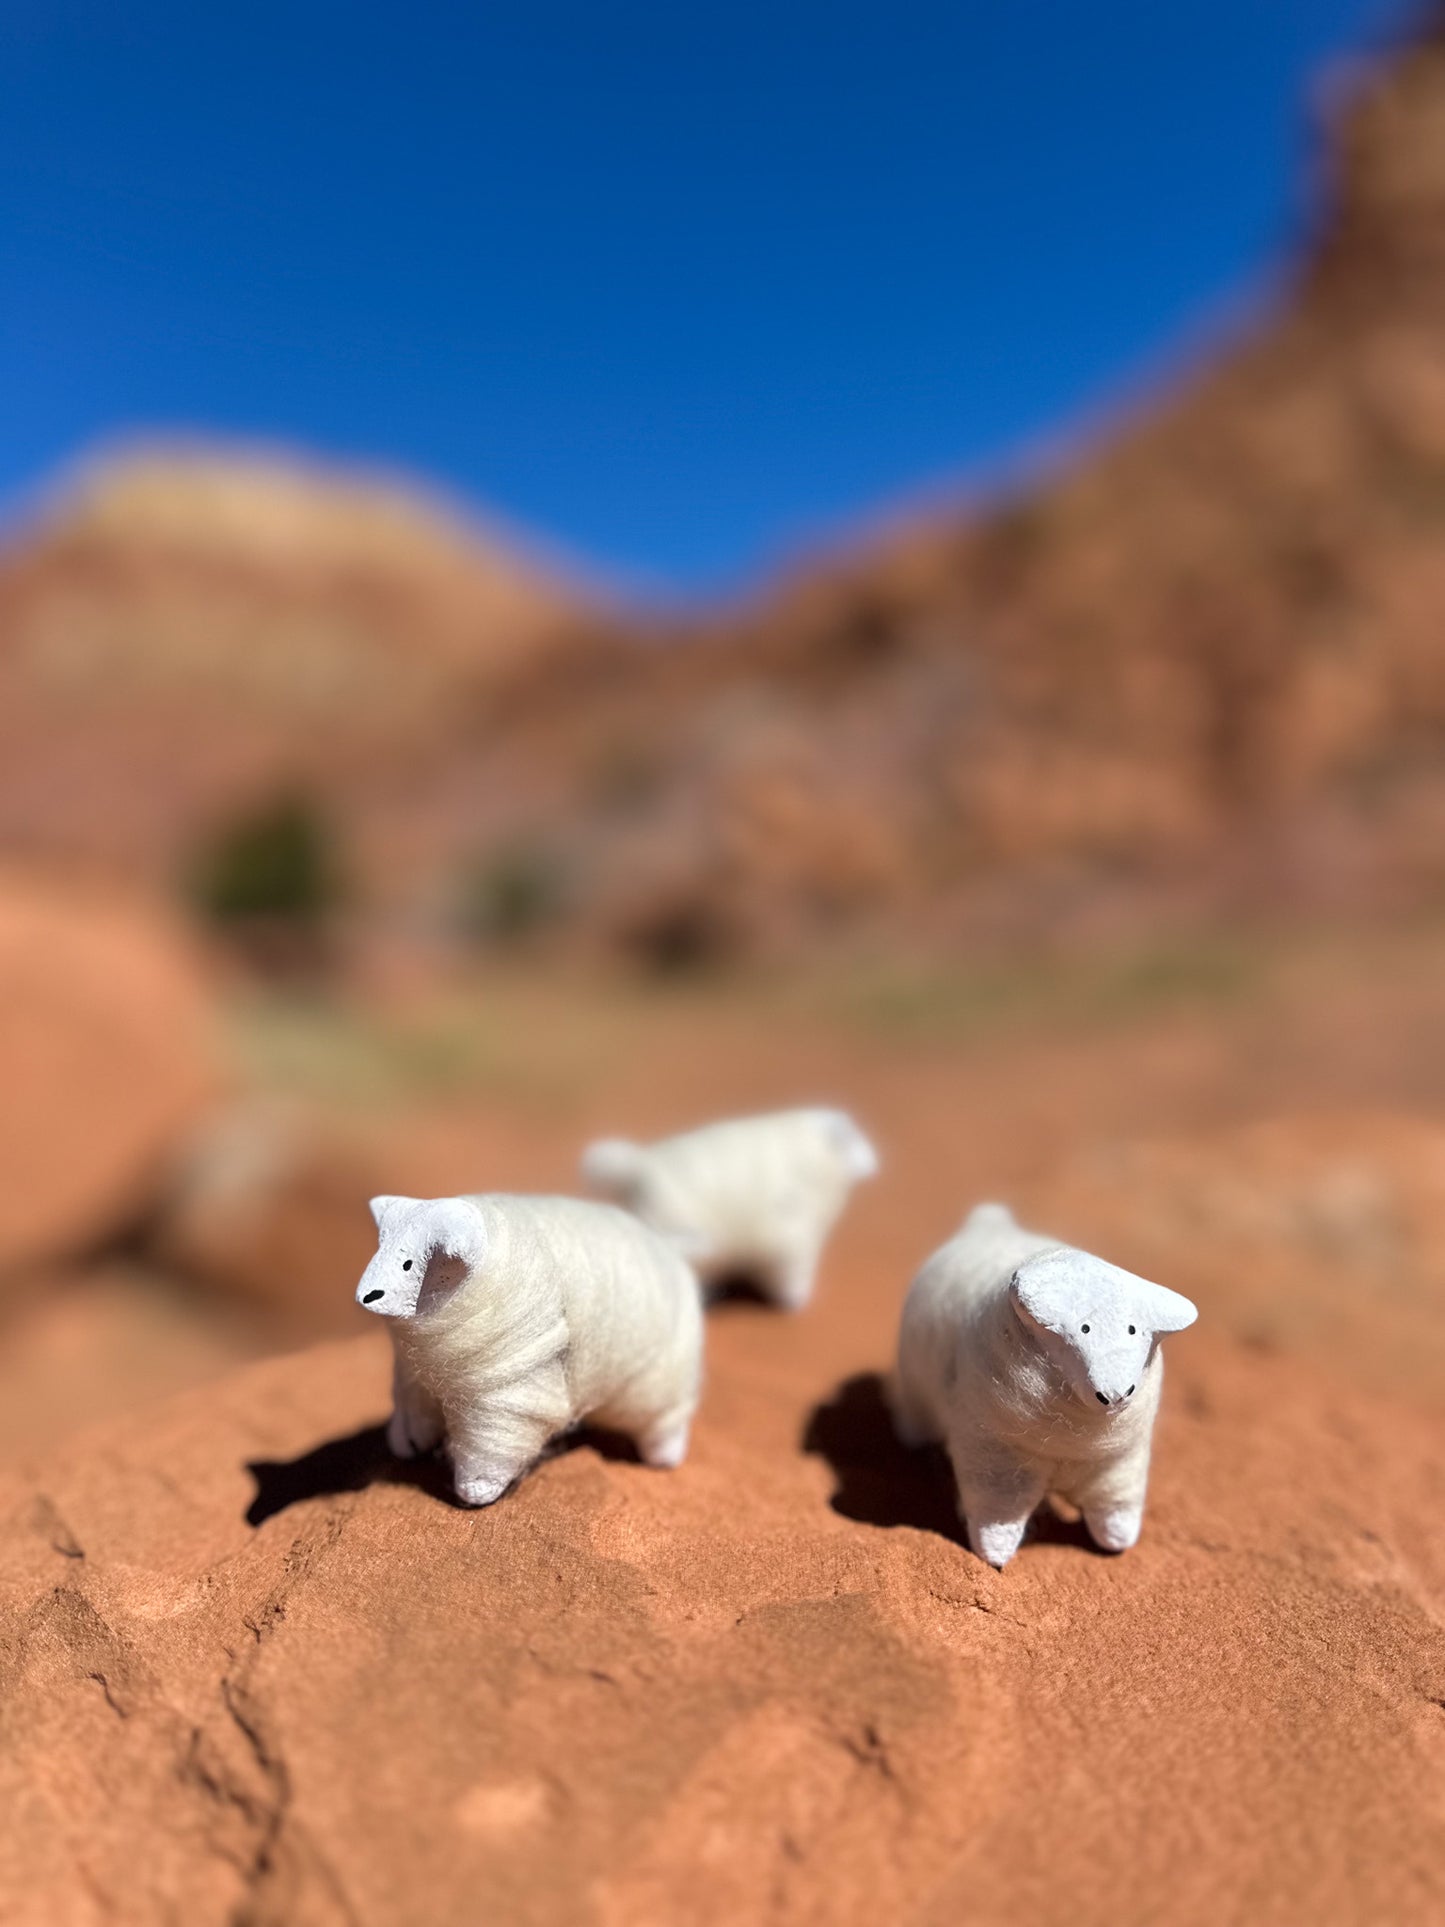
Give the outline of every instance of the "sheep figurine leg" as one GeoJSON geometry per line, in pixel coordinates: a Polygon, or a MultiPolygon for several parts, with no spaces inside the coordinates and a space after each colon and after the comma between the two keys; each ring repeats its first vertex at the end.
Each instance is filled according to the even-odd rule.
{"type": "Polygon", "coordinates": [[[1080,1506],[1094,1542],[1107,1551],[1127,1551],[1139,1538],[1145,1502],[1152,1432],[1163,1381],[1162,1336],[1186,1328],[1198,1315],[1190,1300],[1101,1260],[1021,1228],[1003,1206],[985,1205],[921,1269],[905,1301],[891,1400],[896,1429],[907,1445],[940,1440],[950,1454],[970,1546],[981,1557],[1000,1568],[1013,1556],[1037,1505],[1052,1491],[1080,1506]]]}
{"type": "Polygon", "coordinates": [[[1120,1553],[1136,1545],[1140,1535],[1147,1491],[1149,1457],[1147,1449],[1082,1477],[1076,1477],[1061,1494],[1079,1507],[1094,1543],[1106,1550],[1120,1553]]]}
{"type": "Polygon", "coordinates": [[[635,1441],[644,1463],[658,1468],[671,1469],[682,1463],[686,1456],[691,1431],[691,1412],[675,1410],[648,1421],[635,1433],[635,1441]]]}
{"type": "Polygon", "coordinates": [[[459,1500],[475,1507],[494,1502],[536,1461],[551,1440],[588,1418],[632,1436],[645,1463],[675,1467],[685,1455],[700,1383],[703,1321],[697,1279],[676,1251],[635,1218],[613,1206],[567,1199],[486,1196],[433,1200],[381,1197],[371,1203],[380,1243],[356,1291],[359,1304],[390,1319],[394,1350],[394,1410],[386,1432],[392,1450],[404,1458],[446,1442],[459,1500]]]}
{"type": "Polygon", "coordinates": [[[816,1256],[810,1259],[795,1259],[780,1269],[772,1295],[777,1305],[787,1311],[801,1311],[811,1300],[815,1284],[818,1262],[816,1256]]]}
{"type": "Polygon", "coordinates": [[[492,1399],[477,1401],[464,1398],[454,1402],[454,1415],[447,1427],[456,1496],[467,1506],[486,1506],[502,1496],[539,1459],[552,1438],[569,1428],[570,1405],[561,1364],[554,1362],[500,1389],[492,1399]]]}
{"type": "Polygon", "coordinates": [[[450,1440],[455,1495],[465,1506],[482,1507],[492,1504],[512,1486],[542,1454],[549,1440],[545,1431],[517,1432],[509,1428],[499,1432],[484,1425],[470,1427],[460,1424],[450,1440]]]}
{"type": "Polygon", "coordinates": [[[1034,1468],[1021,1462],[1013,1470],[994,1462],[983,1471],[963,1470],[968,1461],[955,1459],[959,1506],[971,1549],[986,1562],[997,1567],[1004,1565],[1019,1547],[1032,1514],[1045,1496],[1044,1481],[1034,1468]]]}
{"type": "Polygon", "coordinates": [[[429,1453],[441,1443],[445,1430],[445,1422],[440,1406],[411,1376],[400,1353],[393,1358],[393,1411],[386,1429],[387,1444],[394,1456],[404,1460],[429,1453]]]}
{"type": "Polygon", "coordinates": [[[599,1139],[584,1152],[581,1170],[590,1187],[632,1211],[675,1245],[708,1281],[744,1276],[781,1307],[797,1311],[810,1301],[823,1247],[855,1184],[877,1172],[877,1155],[857,1125],[842,1111],[817,1107],[721,1122],[643,1146],[621,1139],[599,1139]]]}
{"type": "Polygon", "coordinates": [[[535,1452],[527,1458],[515,1461],[509,1456],[492,1456],[488,1442],[463,1438],[453,1448],[453,1484],[456,1497],[466,1507],[481,1508],[490,1505],[503,1496],[541,1452],[546,1441],[538,1441],[535,1452]]]}
{"type": "Polygon", "coordinates": [[[759,1286],[773,1302],[784,1310],[797,1311],[805,1307],[812,1298],[821,1257],[822,1241],[806,1232],[800,1232],[791,1237],[780,1236],[778,1246],[770,1262],[760,1262],[756,1268],[759,1286]]]}

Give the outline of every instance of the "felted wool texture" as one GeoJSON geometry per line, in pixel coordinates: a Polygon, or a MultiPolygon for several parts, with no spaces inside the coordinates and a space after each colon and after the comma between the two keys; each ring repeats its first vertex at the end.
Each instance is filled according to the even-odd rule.
{"type": "Polygon", "coordinates": [[[701,1382],[702,1324],[699,1285],[683,1257],[633,1216],[607,1204],[557,1197],[491,1194],[448,1200],[378,1199],[373,1204],[380,1236],[378,1251],[357,1289],[358,1301],[391,1317],[396,1410],[387,1436],[403,1456],[445,1442],[452,1458],[457,1492],[467,1503],[489,1503],[531,1465],[549,1441],[587,1418],[631,1437],[649,1463],[677,1464],[684,1455],[701,1382]]]}
{"type": "Polygon", "coordinates": [[[942,1441],[950,1455],[971,1547],[990,1563],[1000,1567],[1014,1554],[1034,1507],[1051,1491],[1078,1505],[1097,1544],[1122,1551],[1137,1541],[1146,1498],[1151,1442],[1164,1374],[1160,1335],[1190,1325],[1197,1314],[1189,1299],[1019,1225],[1004,1205],[983,1205],[923,1267],[910,1288],[902,1317],[892,1401],[897,1429],[906,1442],[942,1441]]]}
{"type": "Polygon", "coordinates": [[[870,1142],[846,1112],[824,1108],[803,1108],[715,1123],[644,1146],[619,1138],[599,1140],[584,1153],[581,1172],[590,1186],[627,1207],[683,1251],[705,1280],[744,1275],[776,1302],[796,1310],[810,1299],[822,1249],[856,1182],[875,1173],[879,1162],[870,1142]]]}

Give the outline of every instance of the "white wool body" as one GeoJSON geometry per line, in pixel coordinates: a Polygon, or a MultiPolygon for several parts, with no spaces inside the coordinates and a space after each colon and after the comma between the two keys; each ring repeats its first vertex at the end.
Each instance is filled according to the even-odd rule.
{"type": "Polygon", "coordinates": [[[593,1188],[615,1199],[677,1245],[706,1280],[745,1275],[777,1303],[796,1310],[810,1299],[822,1250],[856,1183],[877,1172],[877,1153],[855,1122],[843,1111],[818,1106],[719,1122],[645,1145],[609,1138],[590,1145],[582,1160],[583,1175],[593,1188]]]}
{"type": "Polygon", "coordinates": [[[1153,1429],[1164,1378],[1160,1335],[1185,1328],[1198,1315],[1188,1299],[1018,1224],[1004,1205],[978,1206],[957,1235],[928,1260],[910,1287],[902,1318],[892,1401],[897,1432],[909,1445],[938,1440],[949,1451],[970,1546],[988,1562],[1000,1567],[1014,1554],[1033,1510],[1049,1492],[1078,1505],[1095,1542],[1120,1552],[1137,1542],[1145,1506],[1153,1429]]]}
{"type": "Polygon", "coordinates": [[[698,1281],[680,1254],[628,1213],[605,1204],[560,1197],[489,1194],[453,1200],[374,1199],[381,1244],[358,1289],[358,1301],[392,1317],[395,1404],[388,1440],[401,1457],[447,1443],[458,1495],[467,1504],[485,1504],[500,1496],[556,1436],[587,1419],[633,1438],[647,1463],[673,1466],[682,1460],[700,1391],[703,1331],[698,1281]]]}

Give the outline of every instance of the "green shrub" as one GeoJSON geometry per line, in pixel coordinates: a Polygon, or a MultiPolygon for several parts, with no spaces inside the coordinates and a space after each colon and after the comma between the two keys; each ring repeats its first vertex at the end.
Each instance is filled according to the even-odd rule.
{"type": "Polygon", "coordinates": [[[190,881],[190,896],[203,914],[222,927],[264,923],[308,931],[319,930],[339,904],[340,889],[332,842],[321,814],[308,798],[289,793],[253,809],[220,830],[196,858],[190,881]]]}

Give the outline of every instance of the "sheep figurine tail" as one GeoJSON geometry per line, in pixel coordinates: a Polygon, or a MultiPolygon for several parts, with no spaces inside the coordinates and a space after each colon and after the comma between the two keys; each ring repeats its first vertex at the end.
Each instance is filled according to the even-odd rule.
{"type": "Polygon", "coordinates": [[[583,1178],[593,1188],[604,1195],[621,1197],[636,1185],[644,1169],[645,1153],[642,1146],[621,1137],[604,1137],[594,1141],[583,1151],[580,1167],[583,1178]]]}

